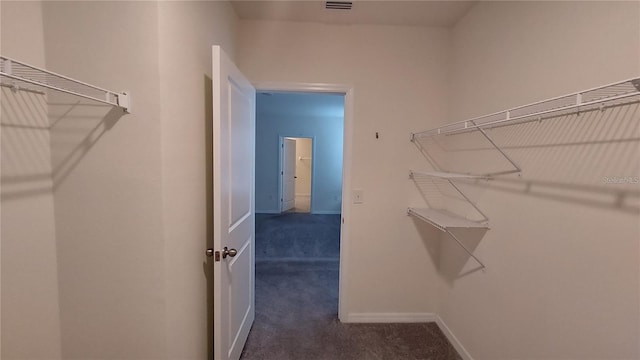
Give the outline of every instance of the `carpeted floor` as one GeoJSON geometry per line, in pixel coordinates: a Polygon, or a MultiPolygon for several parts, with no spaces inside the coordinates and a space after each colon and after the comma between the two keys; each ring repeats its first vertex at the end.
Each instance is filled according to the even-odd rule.
{"type": "Polygon", "coordinates": [[[340,248],[340,215],[315,215],[300,213],[286,213],[282,214],[256,214],[256,261],[268,259],[275,260],[328,259],[338,259],[340,248]]]}
{"type": "MultiPolygon", "coordinates": [[[[342,324],[337,318],[339,263],[337,259],[327,260],[327,253],[320,252],[319,261],[310,256],[304,256],[296,260],[280,260],[264,257],[256,262],[256,318],[241,357],[244,360],[349,360],[353,359],[372,360],[420,359],[441,360],[461,360],[435,323],[417,324],[342,324]]],[[[267,217],[256,220],[256,229],[260,228],[259,223],[267,217]]],[[[297,238],[283,241],[296,243],[297,238]]],[[[256,239],[256,250],[258,247],[258,229],[256,239]]],[[[311,218],[318,215],[305,215],[311,218]]],[[[313,223],[313,219],[304,220],[313,223]]],[[[300,225],[288,225],[294,228],[300,225]]]]}

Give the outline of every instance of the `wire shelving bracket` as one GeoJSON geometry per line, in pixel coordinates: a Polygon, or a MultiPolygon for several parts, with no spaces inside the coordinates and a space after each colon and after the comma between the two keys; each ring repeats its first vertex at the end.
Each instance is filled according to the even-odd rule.
{"type": "Polygon", "coordinates": [[[477,222],[462,218],[446,211],[423,208],[413,208],[409,207],[407,213],[410,215],[430,224],[440,230],[446,233],[451,237],[462,247],[464,251],[480,264],[481,268],[486,268],[483,262],[476,257],[451,231],[451,229],[458,228],[470,228],[489,229],[488,225],[486,221],[481,222],[477,222]]]}
{"type": "Polygon", "coordinates": [[[40,93],[44,94],[36,89],[32,89],[29,85],[61,92],[121,108],[127,113],[131,113],[131,107],[130,94],[127,92],[116,92],[108,90],[77,80],[6,57],[0,55],[0,86],[10,88],[15,91],[26,91],[40,93]]]}
{"type": "Polygon", "coordinates": [[[472,180],[490,180],[491,178],[487,176],[449,173],[445,172],[410,171],[409,177],[417,184],[416,176],[424,176],[443,179],[459,193],[462,197],[483,219],[476,221],[470,220],[445,210],[426,208],[408,208],[407,214],[415,217],[425,222],[446,233],[458,243],[466,253],[470,256],[480,265],[482,269],[486,268],[483,262],[474,255],[450,229],[463,228],[489,229],[488,222],[488,218],[465,194],[453,181],[457,179],[472,180]]]}

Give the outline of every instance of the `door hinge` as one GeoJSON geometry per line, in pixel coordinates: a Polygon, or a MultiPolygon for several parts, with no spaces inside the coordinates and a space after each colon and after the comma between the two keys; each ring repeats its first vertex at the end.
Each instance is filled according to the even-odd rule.
{"type": "Polygon", "coordinates": [[[217,262],[221,261],[220,258],[221,260],[221,255],[220,251],[215,251],[214,256],[214,260],[217,262]]]}

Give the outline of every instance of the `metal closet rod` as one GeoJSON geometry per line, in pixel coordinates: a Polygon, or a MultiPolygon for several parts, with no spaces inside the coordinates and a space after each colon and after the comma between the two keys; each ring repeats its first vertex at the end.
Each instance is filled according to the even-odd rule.
{"type": "Polygon", "coordinates": [[[530,121],[540,120],[542,116],[558,112],[573,110],[580,112],[580,107],[587,107],[595,105],[599,106],[611,101],[619,100],[640,95],[640,78],[633,78],[593,88],[528,104],[473,118],[452,123],[428,130],[412,134],[412,138],[418,137],[453,134],[461,132],[470,131],[493,127],[500,124],[504,126],[524,123],[516,121],[528,118],[535,118],[530,121]],[[606,97],[586,102],[582,102],[582,94],[604,89],[610,87],[624,84],[629,83],[635,87],[636,91],[625,94],[606,97]],[[576,97],[576,103],[562,107],[545,110],[513,117],[509,116],[511,112],[525,108],[572,97],[576,97]],[[499,115],[505,115],[506,118],[479,124],[475,124],[476,121],[499,115]],[[445,130],[452,127],[459,127],[451,130],[445,130]],[[514,124],[508,124],[508,122],[514,122],[514,124]]]}

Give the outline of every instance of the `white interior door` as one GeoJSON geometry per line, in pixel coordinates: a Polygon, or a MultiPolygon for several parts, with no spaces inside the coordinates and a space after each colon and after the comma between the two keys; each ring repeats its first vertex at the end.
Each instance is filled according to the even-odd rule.
{"type": "Polygon", "coordinates": [[[295,140],[288,138],[284,138],[282,146],[282,168],[281,172],[282,180],[282,212],[292,209],[295,205],[295,190],[296,144],[295,140]]]}
{"type": "Polygon", "coordinates": [[[208,253],[213,256],[214,276],[214,356],[216,360],[239,359],[255,316],[254,256],[255,212],[254,206],[255,120],[255,89],[231,61],[219,46],[214,46],[212,51],[213,55],[213,132],[214,232],[213,251],[208,253]]]}

